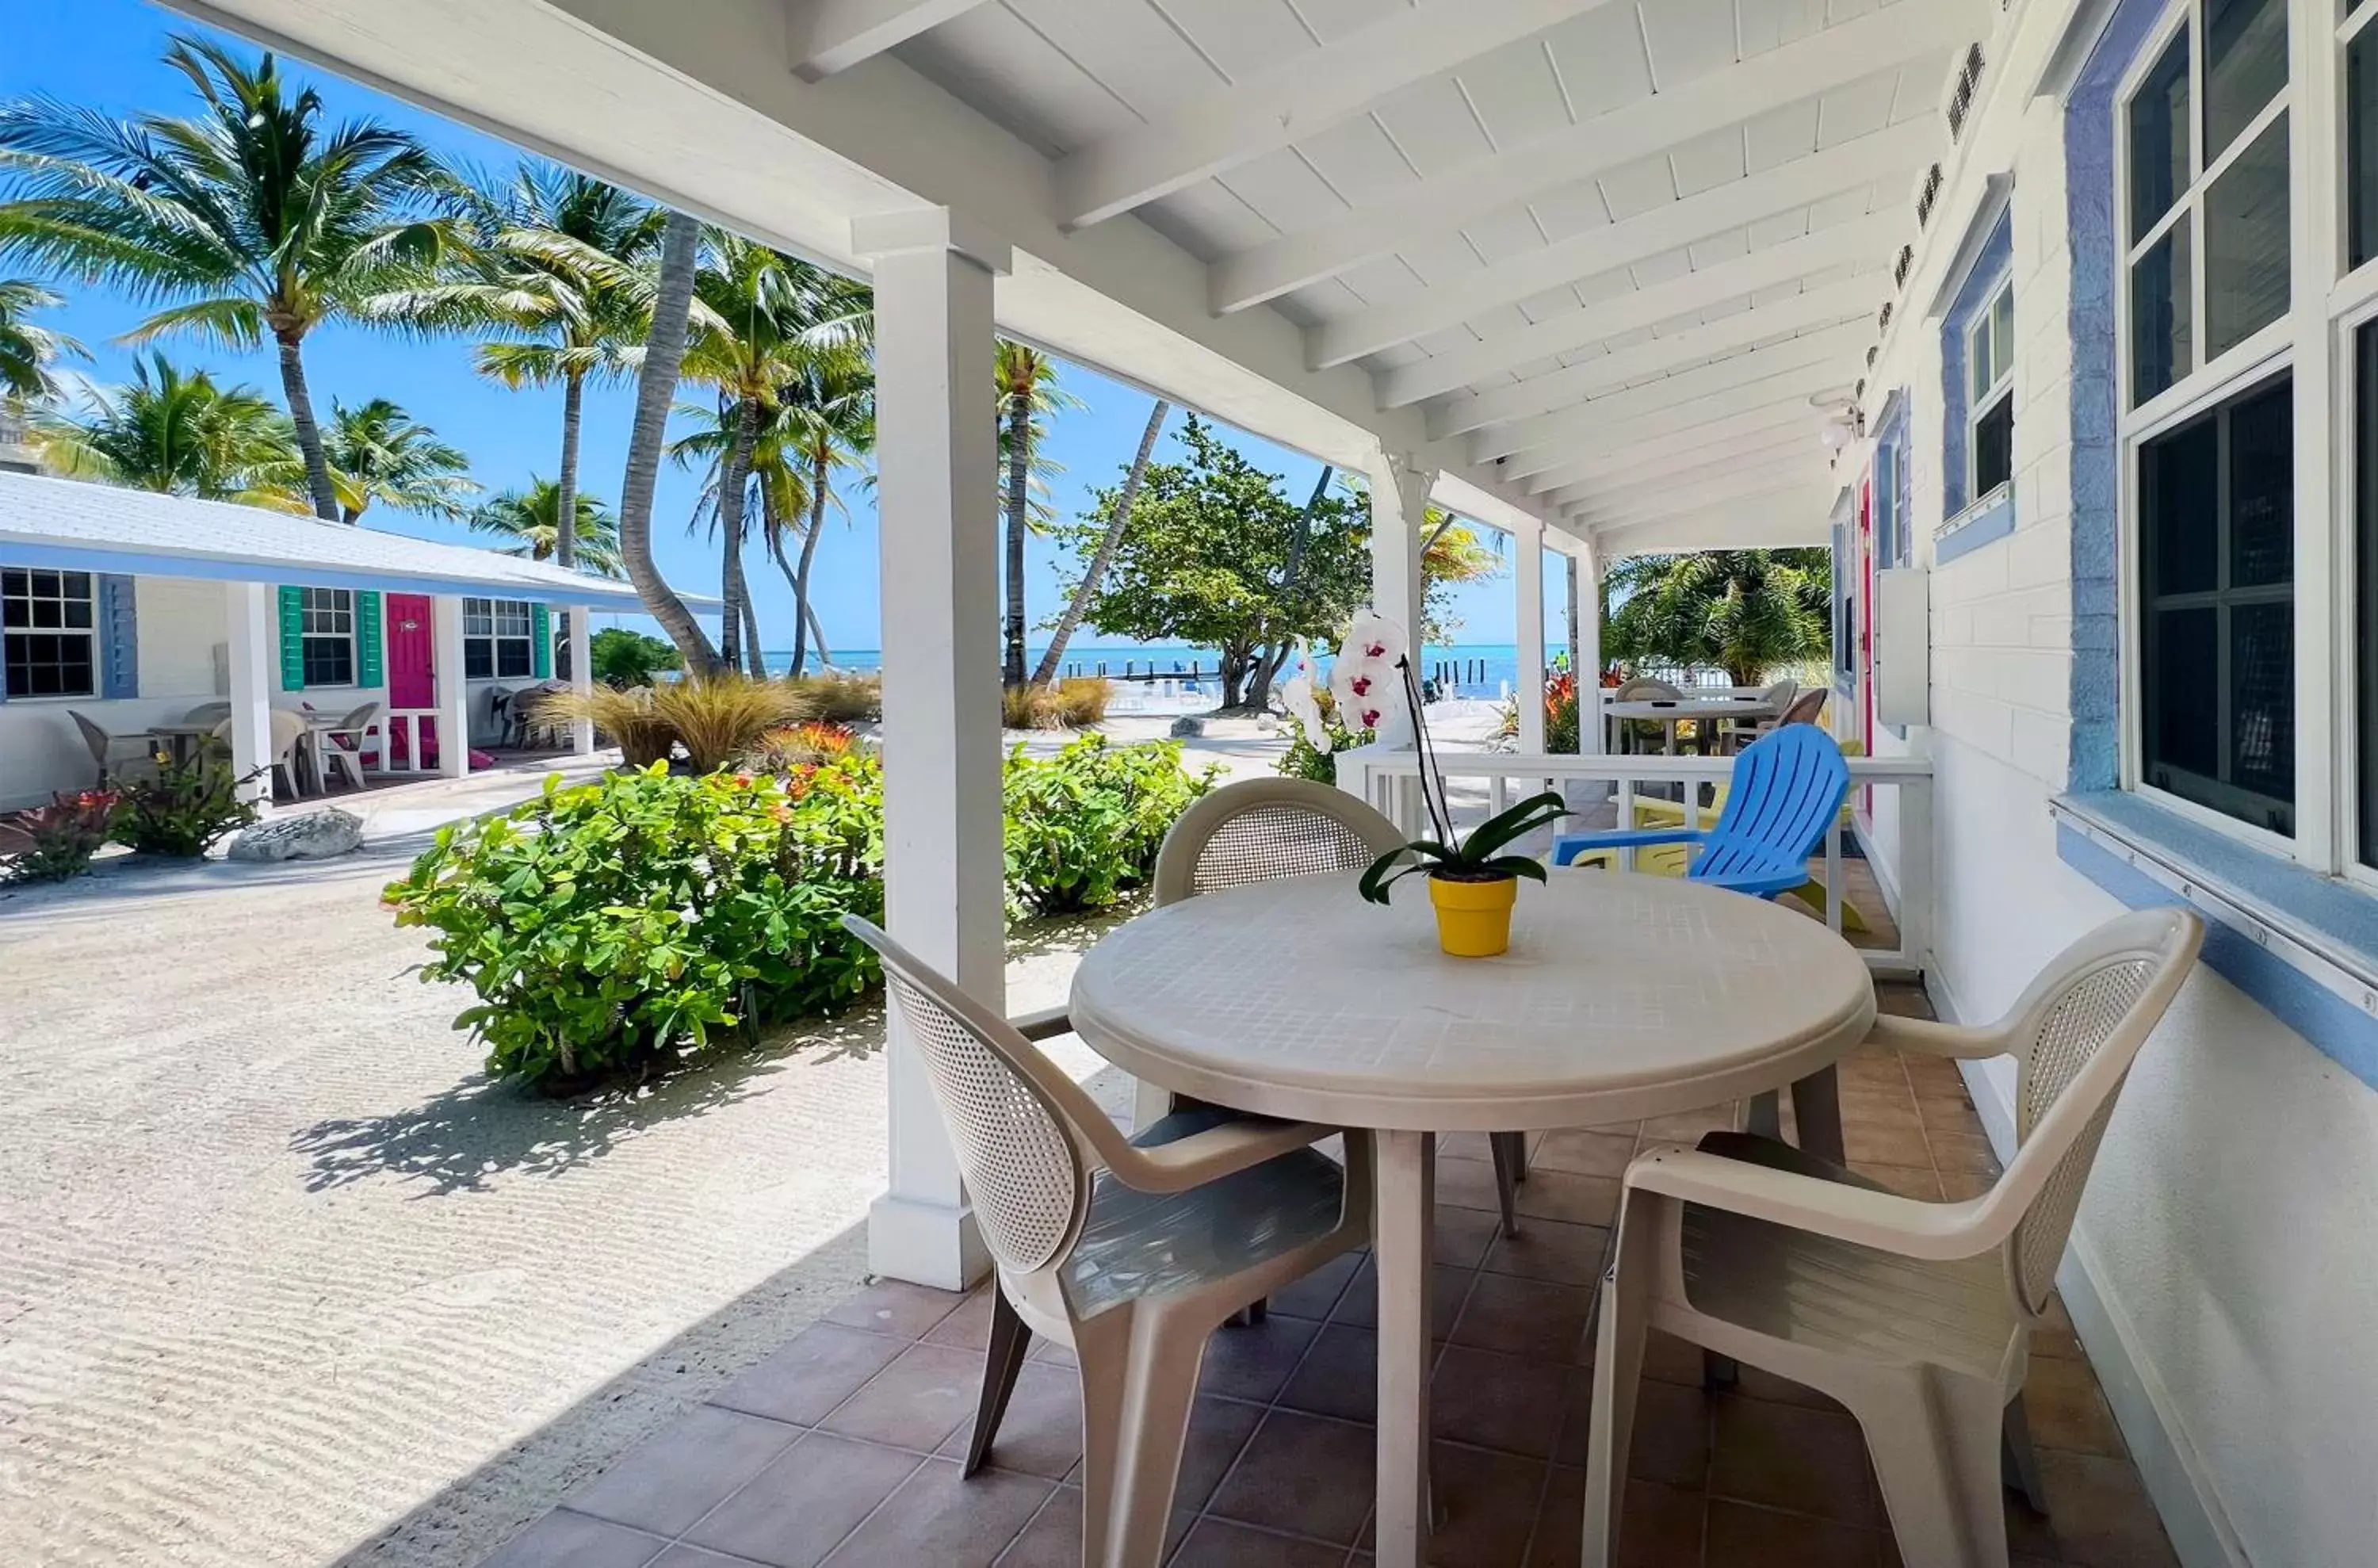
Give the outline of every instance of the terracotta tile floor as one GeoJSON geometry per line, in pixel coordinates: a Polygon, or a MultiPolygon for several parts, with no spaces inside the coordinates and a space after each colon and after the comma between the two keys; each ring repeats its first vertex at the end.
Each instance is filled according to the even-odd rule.
{"type": "MultiPolygon", "coordinates": [[[[486,1568],[1063,1567],[1080,1561],[1079,1402],[1066,1352],[1037,1345],[1003,1423],[991,1468],[968,1482],[957,1475],[980,1373],[988,1300],[886,1284],[866,1290],[597,1478],[488,1560],[486,1568]]],[[[1555,1568],[1578,1560],[1591,1349],[1591,1297],[1622,1170],[1638,1149],[1732,1121],[1723,1108],[1647,1125],[1551,1135],[1535,1148],[1518,1239],[1497,1237],[1483,1140],[1447,1139],[1440,1164],[1434,1475],[1446,1512],[1434,1561],[1467,1568],[1555,1568]]],[[[1375,1302],[1367,1261],[1357,1254],[1276,1297],[1265,1324],[1219,1331],[1211,1344],[1177,1498],[1171,1562],[1178,1568],[1341,1568],[1368,1562],[1375,1302]]],[[[1889,1568],[1899,1563],[1860,1432],[1850,1415],[1808,1391],[1747,1367],[1733,1390],[1705,1391],[1697,1351],[1654,1341],[1625,1502],[1624,1562],[1639,1568],[1889,1568]]],[[[2087,1361],[2067,1328],[2038,1336],[2024,1397],[2053,1510],[2045,1519],[2009,1496],[2013,1563],[2120,1568],[2175,1563],[2087,1361]]],[[[1844,1109],[1853,1164],[1898,1190],[1928,1199],[1964,1197],[1996,1172],[1961,1080],[1948,1064],[1871,1053],[1844,1063],[1844,1109]]],[[[1924,1012],[1920,991],[1886,987],[1889,1010],[1924,1012]]]]}

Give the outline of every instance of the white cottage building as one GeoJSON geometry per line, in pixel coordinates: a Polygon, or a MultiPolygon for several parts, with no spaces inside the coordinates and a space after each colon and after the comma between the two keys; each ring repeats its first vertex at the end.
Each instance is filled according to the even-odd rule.
{"type": "MultiPolygon", "coordinates": [[[[1431,501],[1516,535],[1523,684],[1541,671],[1540,544],[1581,578],[1589,659],[1595,573],[1630,552],[1832,541],[1839,562],[1837,733],[1866,742],[1859,835],[1943,1015],[1992,1019],[2058,947],[2128,904],[2189,900],[2215,935],[2112,1121],[2062,1276],[2068,1301],[2181,1560],[2192,1565],[2366,1563],[2378,1536],[2378,1361],[2365,1332],[2378,1258],[2378,680],[2368,604],[2378,591],[2378,0],[721,0],[692,7],[595,0],[181,0],[178,6],[875,281],[880,327],[890,923],[902,942],[995,1008],[1002,991],[995,612],[991,370],[994,329],[1026,337],[1373,477],[1376,601],[1410,617],[1420,524],[1431,501]],[[1920,779],[1928,812],[1901,812],[1892,778],[1920,779]]],[[[982,1271],[969,1205],[914,1060],[895,1046],[891,1178],[870,1227],[878,1269],[949,1286],[982,1271]]],[[[236,588],[174,586],[226,631],[186,633],[193,656],[248,627],[234,674],[255,692],[271,673],[269,572],[236,588]]],[[[1427,1510],[1410,1495],[1380,1500],[1381,1561],[1419,1555],[1427,1510]]],[[[1969,1080],[2003,1153],[2024,1116],[1992,1067],[1969,1080]]],[[[1558,768],[1529,727],[1511,780],[1558,768]]]]}
{"type": "MultiPolygon", "coordinates": [[[[228,706],[235,770],[246,776],[266,759],[270,708],[307,706],[336,715],[378,703],[376,767],[462,775],[471,745],[498,738],[493,695],[558,678],[586,683],[591,611],[642,609],[629,585],[486,549],[448,545],[280,512],[0,471],[0,637],[5,637],[5,687],[0,687],[0,807],[28,804],[93,782],[97,765],[73,717],[78,712],[109,734],[133,737],[212,704],[228,706]]],[[[578,749],[592,749],[592,735],[580,727],[578,749]]]]}

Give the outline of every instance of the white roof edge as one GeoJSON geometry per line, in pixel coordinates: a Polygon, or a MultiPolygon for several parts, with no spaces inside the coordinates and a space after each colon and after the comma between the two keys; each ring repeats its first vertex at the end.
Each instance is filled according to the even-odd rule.
{"type": "MultiPolygon", "coordinates": [[[[231,502],[202,501],[37,475],[0,473],[0,561],[14,553],[32,559],[90,556],[94,568],[115,564],[135,574],[272,582],[336,579],[318,585],[372,586],[383,583],[428,592],[469,590],[498,596],[631,610],[643,608],[631,585],[488,549],[449,544],[231,502]]],[[[715,597],[680,594],[689,609],[715,613],[721,606],[715,597]]]]}

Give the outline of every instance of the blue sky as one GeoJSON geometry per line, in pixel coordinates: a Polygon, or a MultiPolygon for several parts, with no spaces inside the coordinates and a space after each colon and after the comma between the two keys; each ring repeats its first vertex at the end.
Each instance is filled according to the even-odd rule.
{"type": "MultiPolygon", "coordinates": [[[[554,475],[558,462],[559,392],[510,392],[474,374],[466,341],[419,343],[334,325],[308,336],[307,376],[318,413],[327,419],[333,398],[354,404],[378,396],[392,399],[472,455],[474,476],[490,494],[554,475]]],[[[106,113],[188,113],[187,84],[160,60],[172,31],[207,30],[140,0],[6,0],[8,48],[0,52],[0,101],[41,92],[106,113]]],[[[1063,518],[1087,509],[1090,486],[1114,483],[1133,454],[1151,404],[1148,396],[1083,368],[1068,366],[1063,383],[1087,406],[1056,416],[1048,452],[1064,470],[1051,481],[1050,501],[1063,518]]],[[[818,608],[830,642],[837,647],[874,647],[879,642],[877,541],[871,499],[854,492],[847,522],[832,522],[815,565],[818,608]]],[[[520,157],[510,146],[343,80],[322,82],[332,118],[369,115],[404,127],[454,163],[507,175],[520,157]]],[[[665,464],[654,516],[655,553],[664,573],[679,585],[715,593],[718,569],[715,547],[686,531],[698,487],[694,475],[665,464]]],[[[102,290],[66,283],[67,307],[42,319],[89,345],[96,363],[75,368],[103,384],[127,380],[130,352],[114,341],[148,312],[102,290]]],[[[593,390],[587,397],[580,485],[616,503],[631,409],[631,387],[593,390]]],[[[1460,590],[1461,642],[1508,643],[1515,634],[1508,565],[1499,579],[1460,590]]],[[[279,401],[279,379],[269,353],[229,354],[184,339],[162,344],[176,363],[210,369],[222,382],[249,382],[279,401]]],[[[773,649],[790,646],[792,600],[788,586],[755,549],[746,559],[765,643],[773,649]]],[[[1300,498],[1311,491],[1318,462],[1251,435],[1226,431],[1235,445],[1300,498]]],[[[1036,538],[1028,564],[1027,611],[1035,626],[1059,608],[1061,550],[1036,538]]],[[[471,541],[465,528],[374,509],[369,525],[429,537],[471,541]]],[[[1075,646],[1123,645],[1085,629],[1075,646]]],[[[987,498],[983,525],[997,526],[987,498]]],[[[1179,450],[1168,436],[1159,457],[1179,450]]],[[[1559,638],[1557,609],[1547,621],[1559,638]]]]}

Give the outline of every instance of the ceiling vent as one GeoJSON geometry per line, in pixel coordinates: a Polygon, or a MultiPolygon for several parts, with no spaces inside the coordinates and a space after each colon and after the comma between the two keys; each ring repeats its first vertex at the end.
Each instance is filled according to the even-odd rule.
{"type": "Polygon", "coordinates": [[[1879,314],[1878,326],[1880,330],[1887,332],[1894,315],[1895,302],[1887,301],[1882,307],[1879,314]]]}
{"type": "Polygon", "coordinates": [[[1957,75],[1947,111],[1947,118],[1952,139],[1959,137],[1971,112],[1984,68],[1985,57],[1980,42],[1970,46],[1957,75]]]}
{"type": "Polygon", "coordinates": [[[1893,273],[1895,285],[1904,285],[1911,270],[1915,257],[1912,245],[1904,245],[1894,264],[1893,273]]]}
{"type": "Polygon", "coordinates": [[[1879,356],[1880,344],[1869,346],[1866,353],[1865,363],[1870,369],[1879,356]]]}
{"type": "Polygon", "coordinates": [[[1928,169],[1916,203],[1916,211],[1920,226],[1927,225],[1936,204],[1944,182],[1944,175],[1940,164],[1935,162],[1928,169]]]}

